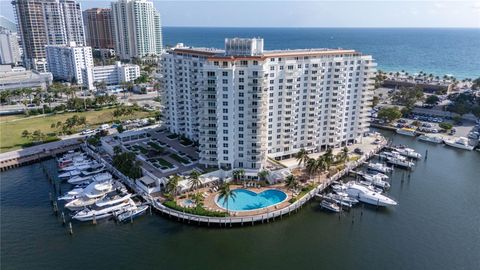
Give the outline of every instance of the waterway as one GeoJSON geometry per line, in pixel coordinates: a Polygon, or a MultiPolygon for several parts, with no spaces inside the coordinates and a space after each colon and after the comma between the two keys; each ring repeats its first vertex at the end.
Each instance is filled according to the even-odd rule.
{"type": "MultiPolygon", "coordinates": [[[[428,148],[428,159],[419,161],[409,177],[406,171],[398,169],[392,175],[392,187],[389,194],[400,203],[397,207],[382,209],[359,207],[341,216],[324,212],[320,208],[317,201],[313,201],[297,213],[280,221],[262,225],[225,229],[201,227],[178,223],[156,214],[141,217],[132,224],[117,224],[112,221],[101,221],[98,225],[73,223],[74,236],[70,236],[57,217],[53,215],[48,194],[51,190],[51,185],[43,173],[41,163],[1,173],[0,189],[1,269],[233,269],[480,269],[480,152],[464,151],[416,141],[412,138],[384,132],[392,137],[394,143],[410,145],[423,155],[428,148]]],[[[53,161],[44,163],[52,169],[55,165],[53,161]]]]}

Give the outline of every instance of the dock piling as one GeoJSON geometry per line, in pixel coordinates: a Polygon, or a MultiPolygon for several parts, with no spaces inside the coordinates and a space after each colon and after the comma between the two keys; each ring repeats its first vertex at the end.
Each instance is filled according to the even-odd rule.
{"type": "Polygon", "coordinates": [[[63,211],[61,213],[62,224],[65,225],[66,223],[65,219],[65,215],[63,211]]]}
{"type": "Polygon", "coordinates": [[[73,235],[73,231],[72,224],[73,223],[69,222],[69,234],[72,235],[73,235]]]}

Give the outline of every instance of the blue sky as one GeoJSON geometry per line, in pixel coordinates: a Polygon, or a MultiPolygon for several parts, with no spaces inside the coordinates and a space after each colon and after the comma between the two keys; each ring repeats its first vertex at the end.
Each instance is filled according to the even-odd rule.
{"type": "MultiPolygon", "coordinates": [[[[480,0],[470,1],[442,1],[424,0],[420,1],[378,0],[369,1],[353,0],[348,1],[342,0],[333,1],[319,0],[302,1],[290,0],[270,0],[258,1],[242,0],[190,1],[182,0],[170,1],[154,0],[156,6],[161,13],[164,26],[213,26],[236,27],[469,27],[480,28],[480,0]]],[[[83,9],[94,7],[108,7],[111,1],[85,0],[79,0],[83,9]]],[[[0,0],[0,14],[13,19],[13,11],[9,0],[0,0]]]]}

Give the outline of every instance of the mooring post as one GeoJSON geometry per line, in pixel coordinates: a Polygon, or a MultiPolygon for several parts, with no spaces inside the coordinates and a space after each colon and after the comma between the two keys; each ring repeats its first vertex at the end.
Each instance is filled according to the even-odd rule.
{"type": "Polygon", "coordinates": [[[72,224],[73,223],[69,222],[69,234],[72,235],[73,235],[73,231],[72,224]]]}
{"type": "Polygon", "coordinates": [[[96,224],[96,214],[94,214],[92,223],[95,224],[96,224]]]}
{"type": "Polygon", "coordinates": [[[61,213],[62,224],[65,225],[66,223],[65,219],[65,215],[63,211],[61,213]]]}

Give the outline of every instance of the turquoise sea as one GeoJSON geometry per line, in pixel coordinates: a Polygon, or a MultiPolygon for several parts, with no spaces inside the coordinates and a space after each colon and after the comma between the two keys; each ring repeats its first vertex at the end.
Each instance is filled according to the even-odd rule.
{"type": "Polygon", "coordinates": [[[341,48],[354,49],[366,54],[371,54],[376,59],[379,69],[387,71],[397,71],[404,70],[412,73],[422,71],[441,76],[450,73],[459,79],[480,77],[480,29],[448,29],[426,28],[216,28],[194,27],[164,27],[163,32],[165,45],[174,45],[180,42],[190,46],[198,46],[223,48],[224,37],[262,37],[265,41],[265,49],[327,48],[341,48]]]}

